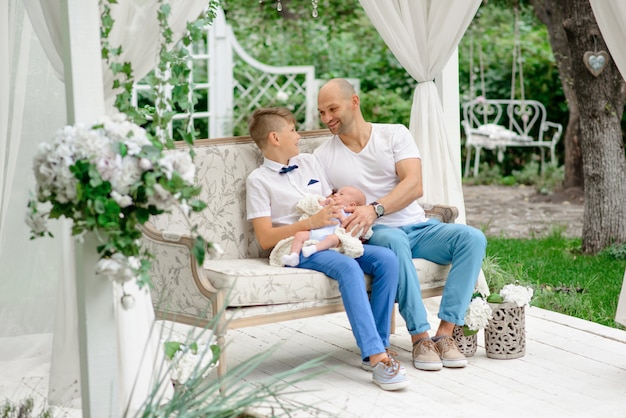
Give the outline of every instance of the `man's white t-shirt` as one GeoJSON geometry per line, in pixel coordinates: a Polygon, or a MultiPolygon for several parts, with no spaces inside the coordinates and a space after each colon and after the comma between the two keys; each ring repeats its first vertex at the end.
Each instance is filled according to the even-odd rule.
{"type": "Polygon", "coordinates": [[[271,217],[273,226],[289,225],[297,222],[301,214],[296,209],[297,202],[305,196],[312,194],[327,196],[331,195],[332,189],[317,159],[311,154],[300,154],[290,159],[289,165],[297,165],[298,168],[282,175],[279,172],[283,165],[265,158],[262,165],[251,172],[246,181],[247,193],[246,197],[247,211],[247,219],[250,220],[261,217],[271,217]]]}
{"type": "MultiPolygon", "coordinates": [[[[338,189],[345,186],[357,187],[365,193],[368,204],[387,195],[400,182],[396,172],[396,163],[404,159],[413,158],[421,158],[418,148],[410,132],[404,125],[396,124],[372,124],[371,135],[367,144],[360,152],[356,153],[345,146],[337,135],[319,146],[314,152],[332,186],[338,189]]],[[[415,201],[402,210],[378,218],[375,223],[395,227],[427,221],[423,208],[415,201]]]]}

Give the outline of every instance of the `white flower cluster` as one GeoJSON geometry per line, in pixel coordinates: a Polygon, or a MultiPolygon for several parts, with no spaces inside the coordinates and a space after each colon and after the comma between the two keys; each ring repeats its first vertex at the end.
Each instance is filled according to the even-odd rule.
{"type": "Polygon", "coordinates": [[[515,303],[519,307],[523,306],[528,305],[533,295],[534,290],[530,287],[523,286],[511,284],[506,284],[499,293],[503,298],[504,302],[515,303]]]}
{"type": "MultiPolygon", "coordinates": [[[[155,169],[150,159],[140,155],[143,147],[152,145],[144,129],[127,120],[124,114],[119,113],[112,116],[103,118],[101,122],[91,127],[79,124],[65,127],[57,132],[50,142],[41,143],[34,159],[34,171],[36,179],[38,196],[55,200],[61,203],[76,202],[78,180],[70,169],[77,161],[84,160],[93,163],[102,180],[110,182],[112,188],[111,197],[122,207],[127,207],[133,204],[133,200],[129,193],[136,189],[143,172],[155,169]]],[[[157,160],[157,164],[170,180],[174,170],[178,171],[185,182],[192,186],[195,174],[195,167],[188,153],[181,152],[166,154],[157,160]]],[[[154,195],[149,202],[161,210],[169,210],[176,200],[158,184],[154,195]]]]}
{"type": "Polygon", "coordinates": [[[470,303],[466,312],[464,321],[466,327],[473,331],[477,331],[485,328],[492,317],[492,309],[488,303],[481,297],[475,297],[470,303]]]}
{"type": "Polygon", "coordinates": [[[126,257],[120,253],[114,253],[110,258],[102,258],[97,262],[95,270],[97,274],[101,274],[110,280],[122,283],[136,278],[136,272],[141,266],[141,260],[137,257],[132,256],[126,257]]]}
{"type": "Polygon", "coordinates": [[[182,345],[170,362],[171,364],[170,375],[171,373],[171,379],[183,385],[191,376],[197,376],[206,377],[211,370],[217,366],[218,362],[212,365],[213,357],[211,346],[207,344],[199,344],[196,351],[190,347],[182,345]]]}
{"type": "Polygon", "coordinates": [[[167,212],[178,204],[187,215],[193,210],[187,197],[197,195],[194,184],[196,168],[189,153],[184,151],[165,153],[159,145],[152,142],[143,128],[128,120],[125,114],[119,113],[101,118],[95,125],[87,126],[79,124],[63,127],[47,142],[41,143],[34,158],[33,168],[36,181],[36,196],[30,200],[26,220],[34,237],[48,235],[47,219],[63,216],[74,221],[73,234],[79,239],[87,230],[102,230],[108,242],[96,267],[97,272],[113,280],[124,282],[141,276],[147,269],[141,252],[136,226],[142,223],[149,214],[167,212]]]}

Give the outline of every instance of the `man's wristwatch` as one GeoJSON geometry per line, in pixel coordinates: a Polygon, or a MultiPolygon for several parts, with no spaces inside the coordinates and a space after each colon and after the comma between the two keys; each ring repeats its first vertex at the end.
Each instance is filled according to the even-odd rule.
{"type": "Polygon", "coordinates": [[[383,206],[378,202],[372,202],[371,204],[374,208],[374,209],[378,219],[379,218],[384,215],[385,210],[383,206]]]}

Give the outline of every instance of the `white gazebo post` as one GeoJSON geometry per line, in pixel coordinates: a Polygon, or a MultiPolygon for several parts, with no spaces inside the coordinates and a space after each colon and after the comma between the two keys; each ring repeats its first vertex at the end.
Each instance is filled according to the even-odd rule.
{"type": "MultiPolygon", "coordinates": [[[[82,408],[84,417],[121,417],[118,390],[117,334],[115,325],[111,282],[95,275],[95,265],[98,259],[95,244],[89,234],[84,244],[75,245],[74,252],[76,278],[65,277],[67,287],[76,284],[76,296],[82,408]]],[[[102,67],[100,40],[100,12],[97,0],[62,0],[62,9],[63,60],[64,64],[68,123],[93,123],[104,114],[104,101],[102,67]]]]}

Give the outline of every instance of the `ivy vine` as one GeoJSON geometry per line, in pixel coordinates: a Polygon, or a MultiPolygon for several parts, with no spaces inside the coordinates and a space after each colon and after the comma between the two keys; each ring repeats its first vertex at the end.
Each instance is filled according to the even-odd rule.
{"type": "MultiPolygon", "coordinates": [[[[102,58],[108,65],[113,75],[113,89],[117,92],[114,105],[120,112],[124,113],[134,122],[141,125],[167,148],[174,148],[171,124],[175,115],[182,112],[188,115],[183,124],[186,129],[180,129],[176,132],[184,141],[190,144],[198,137],[198,133],[194,131],[191,117],[197,100],[192,84],[190,58],[187,48],[176,47],[169,21],[171,6],[167,0],[158,0],[157,18],[159,23],[159,34],[158,61],[155,69],[143,79],[150,87],[151,94],[154,98],[154,106],[146,106],[136,109],[132,104],[132,93],[135,80],[131,63],[122,61],[122,45],[114,46],[110,44],[109,37],[115,23],[111,13],[112,5],[117,4],[117,0],[100,0],[101,18],[101,42],[102,58]]],[[[206,8],[196,20],[187,23],[185,31],[179,43],[189,48],[194,42],[200,41],[205,35],[205,29],[213,23],[219,2],[215,0],[210,0],[206,8]]]]}

